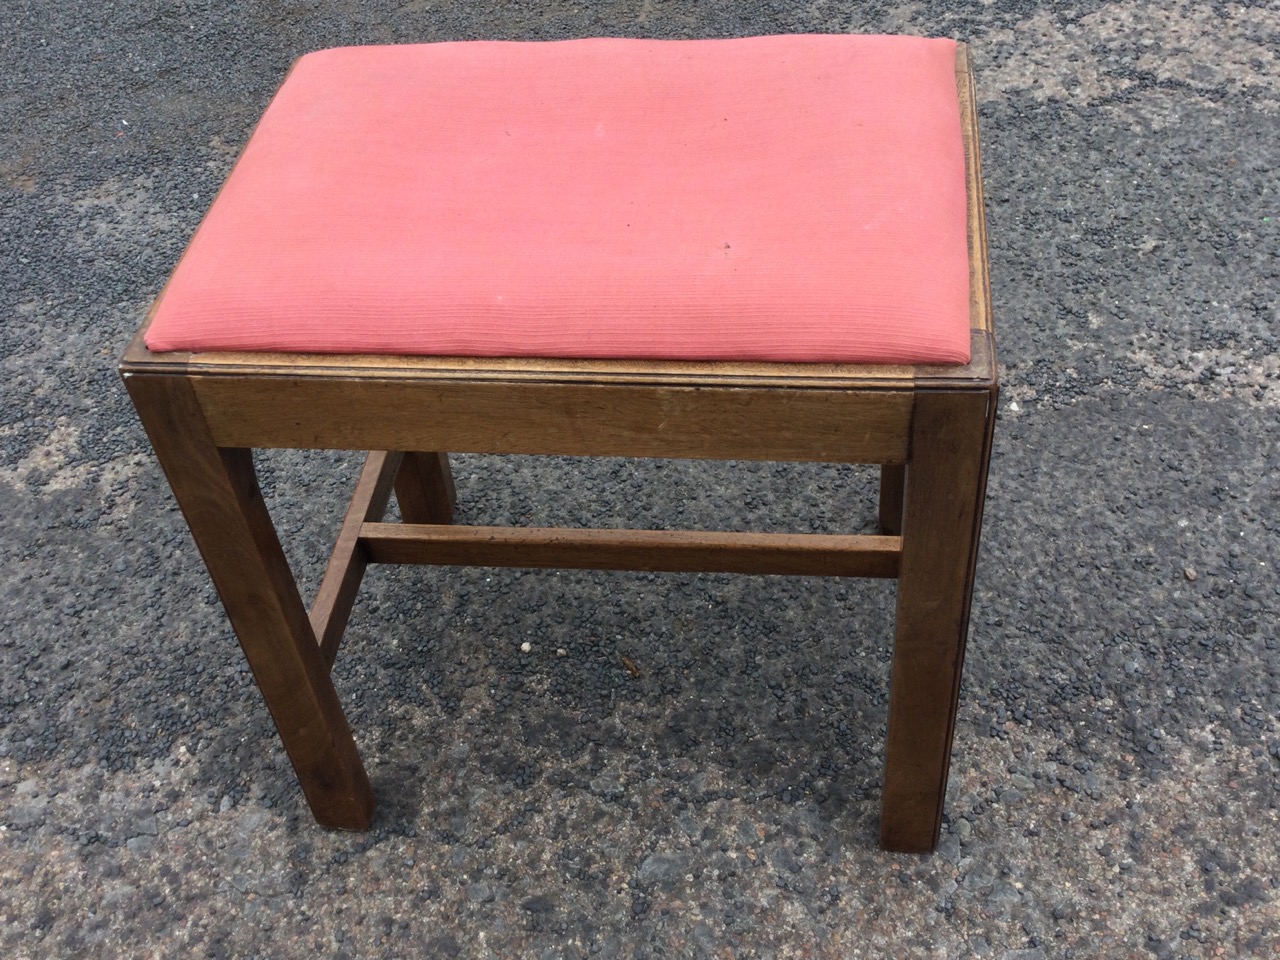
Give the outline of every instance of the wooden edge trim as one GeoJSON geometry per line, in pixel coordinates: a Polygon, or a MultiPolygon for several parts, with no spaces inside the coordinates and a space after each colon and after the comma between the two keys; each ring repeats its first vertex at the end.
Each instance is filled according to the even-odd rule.
{"type": "Polygon", "coordinates": [[[968,46],[960,42],[957,46],[956,70],[962,132],[965,151],[967,185],[970,280],[971,328],[993,333],[991,306],[990,275],[981,163],[980,138],[976,87],[968,46]]]}
{"type": "Polygon", "coordinates": [[[994,336],[989,330],[971,329],[971,358],[969,364],[963,366],[923,365],[917,367],[913,387],[918,388],[988,390],[997,378],[997,368],[994,336]]]}
{"type": "Polygon", "coordinates": [[[710,386],[782,386],[801,389],[899,389],[910,384],[915,368],[907,365],[855,365],[710,361],[606,360],[424,356],[254,353],[152,353],[144,347],[141,330],[120,361],[120,371],[126,373],[263,377],[369,378],[458,381],[640,384],[710,386]]]}
{"type": "Polygon", "coordinates": [[[331,669],[335,660],[368,560],[360,539],[361,528],[366,523],[380,520],[384,515],[403,456],[400,452],[371,451],[368,455],[358,480],[321,584],[309,613],[311,623],[327,665],[331,669]]]}
{"type": "Polygon", "coordinates": [[[735,533],[722,532],[530,528],[391,524],[371,522],[362,524],[360,538],[369,562],[378,563],[681,572],[718,572],[752,574],[894,578],[898,573],[902,538],[890,536],[735,533]]]}

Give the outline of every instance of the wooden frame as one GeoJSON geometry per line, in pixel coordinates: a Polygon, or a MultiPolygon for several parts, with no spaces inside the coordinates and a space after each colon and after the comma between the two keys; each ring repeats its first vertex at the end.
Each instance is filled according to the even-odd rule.
{"type": "Polygon", "coordinates": [[[964,368],[419,357],[150,353],[139,334],[121,360],[121,373],[216,585],[317,820],[328,826],[363,830],[371,821],[374,798],[329,676],[364,570],[369,562],[499,565],[891,577],[899,579],[880,843],[889,850],[929,851],[938,840],[974,577],[997,392],[975,104],[966,48],[959,46],[957,72],[968,169],[972,359],[964,368]],[[856,462],[881,464],[880,533],[870,536],[840,536],[451,527],[454,493],[445,451],[856,462]],[[306,612],[258,489],[250,452],[255,447],[371,449],[312,611],[306,612]],[[405,523],[380,522],[394,490],[405,523]]]}

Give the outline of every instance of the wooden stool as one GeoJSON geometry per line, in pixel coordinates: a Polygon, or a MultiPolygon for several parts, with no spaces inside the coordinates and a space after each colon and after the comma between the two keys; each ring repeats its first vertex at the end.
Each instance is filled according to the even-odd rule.
{"type": "Polygon", "coordinates": [[[120,367],[128,389],[212,576],[317,820],[328,827],[367,829],[375,801],[329,674],[367,563],[398,563],[892,577],[899,583],[880,841],[887,850],[928,851],[938,842],[977,553],[997,390],[974,100],[965,47],[948,41],[877,37],[772,37],[722,41],[591,40],[533,44],[464,43],[324,51],[297,62],[120,367]],[[882,465],[878,534],[842,536],[450,526],[455,493],[445,451],[600,456],[818,461],[882,465]],[[308,616],[256,483],[252,448],[371,449],[314,605],[308,616]],[[393,490],[404,522],[381,522],[393,490]]]}

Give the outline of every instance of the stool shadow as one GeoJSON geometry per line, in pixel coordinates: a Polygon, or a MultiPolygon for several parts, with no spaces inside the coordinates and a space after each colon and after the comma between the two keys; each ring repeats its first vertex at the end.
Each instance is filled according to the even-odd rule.
{"type": "Polygon", "coordinates": [[[431,817],[432,788],[423,789],[422,776],[457,775],[492,790],[538,794],[546,785],[612,802],[627,801],[627,788],[613,783],[643,776],[662,782],[668,802],[680,807],[729,798],[757,803],[816,804],[819,816],[841,835],[851,809],[879,799],[893,593],[888,585],[800,579],[469,570],[426,575],[421,571],[378,571],[369,583],[374,614],[353,619],[352,633],[337,675],[380,800],[379,826],[399,833],[431,817]],[[406,577],[437,604],[429,636],[389,598],[413,594],[406,577]],[[520,650],[531,624],[544,631],[528,653],[520,650]],[[463,763],[437,756],[451,750],[466,753],[463,763]]]}

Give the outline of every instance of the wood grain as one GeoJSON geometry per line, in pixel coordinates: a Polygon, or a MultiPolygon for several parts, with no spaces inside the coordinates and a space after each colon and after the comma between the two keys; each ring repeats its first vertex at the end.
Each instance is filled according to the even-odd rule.
{"type": "Polygon", "coordinates": [[[249,449],[217,449],[189,381],[180,378],[125,376],[125,382],[223,602],[316,819],[332,828],[365,829],[370,821],[375,801],[316,639],[259,490],[249,449]]]}
{"type": "Polygon", "coordinates": [[[936,846],[941,821],[965,643],[982,499],[985,492],[987,439],[994,412],[991,393],[920,393],[912,429],[912,458],[907,466],[896,628],[894,645],[880,843],[887,850],[925,853],[936,846]]]}
{"type": "Polygon", "coordinates": [[[367,554],[359,540],[361,524],[381,520],[389,503],[393,483],[398,476],[403,453],[375,451],[369,453],[357,483],[323,578],[310,610],[310,621],[327,666],[332,668],[368,562],[367,554]]]}
{"type": "Polygon", "coordinates": [[[371,523],[363,525],[361,538],[371,562],[537,568],[597,569],[858,577],[896,577],[901,543],[897,537],[770,534],[714,532],[406,525],[371,523]]]}
{"type": "Polygon", "coordinates": [[[962,131],[966,161],[968,229],[969,237],[971,327],[990,333],[994,332],[991,307],[989,260],[981,163],[980,138],[976,88],[968,46],[962,43],[957,45],[957,81],[962,131]]]}
{"type": "Polygon", "coordinates": [[[272,378],[248,381],[227,377],[196,377],[192,381],[219,445],[348,449],[439,450],[467,452],[726,459],[807,460],[877,463],[904,461],[911,410],[911,393],[726,388],[713,389],[480,382],[433,382],[272,378]]]}
{"type": "Polygon", "coordinates": [[[879,531],[882,535],[899,536],[902,531],[902,522],[906,473],[905,466],[901,464],[886,464],[881,467],[878,507],[878,521],[879,531]]]}
{"type": "Polygon", "coordinates": [[[452,521],[456,500],[456,491],[447,454],[440,452],[405,452],[395,482],[395,491],[402,519],[408,523],[446,524],[452,521]]]}

